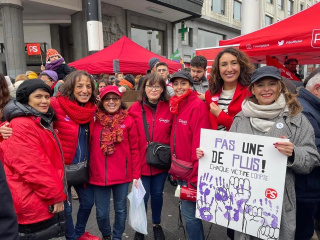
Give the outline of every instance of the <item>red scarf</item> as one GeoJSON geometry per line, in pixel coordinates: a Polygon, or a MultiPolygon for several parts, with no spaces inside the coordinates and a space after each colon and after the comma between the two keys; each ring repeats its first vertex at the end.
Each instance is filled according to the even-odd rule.
{"type": "Polygon", "coordinates": [[[101,150],[102,148],[104,154],[106,155],[110,155],[114,153],[116,149],[114,143],[119,143],[123,141],[123,130],[121,129],[121,125],[125,120],[128,114],[127,112],[121,109],[117,113],[113,114],[112,115],[98,109],[96,116],[100,123],[103,127],[101,138],[101,150]]]}
{"type": "Polygon", "coordinates": [[[61,95],[57,97],[57,99],[61,106],[67,114],[69,118],[71,118],[75,123],[80,124],[85,124],[93,120],[94,114],[96,110],[96,106],[88,101],[84,106],[79,106],[77,102],[75,101],[71,101],[68,97],[62,96],[61,95]]]}
{"type": "Polygon", "coordinates": [[[192,89],[188,89],[186,94],[183,95],[179,97],[178,96],[174,96],[170,98],[170,111],[174,114],[178,114],[178,110],[180,102],[185,99],[193,92],[192,89]]]}

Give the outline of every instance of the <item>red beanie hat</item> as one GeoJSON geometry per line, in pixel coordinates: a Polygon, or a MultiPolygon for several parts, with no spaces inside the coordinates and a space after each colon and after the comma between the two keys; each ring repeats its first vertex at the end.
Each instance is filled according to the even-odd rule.
{"type": "Polygon", "coordinates": [[[58,55],[61,59],[62,56],[58,53],[58,51],[54,49],[48,49],[46,53],[46,61],[48,61],[48,59],[52,56],[58,55]]]}

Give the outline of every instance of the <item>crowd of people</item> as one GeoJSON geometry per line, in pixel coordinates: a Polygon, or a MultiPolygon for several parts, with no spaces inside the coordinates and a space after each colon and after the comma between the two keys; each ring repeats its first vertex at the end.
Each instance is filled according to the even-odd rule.
{"type": "MultiPolygon", "coordinates": [[[[39,77],[34,71],[18,75],[12,85],[11,79],[0,74],[0,205],[0,219],[6,219],[0,225],[0,239],[47,239],[63,236],[68,240],[97,240],[101,238],[85,230],[92,208],[96,206],[96,220],[103,240],[122,239],[127,219],[127,197],[130,182],[136,189],[140,178],[146,192],[144,202],[146,210],[150,199],[154,240],[162,240],[166,238],[161,225],[164,187],[168,176],[174,184],[194,190],[197,188],[199,162],[205,153],[199,148],[201,128],[283,138],[288,138],[289,142],[277,142],[274,147],[287,158],[287,166],[280,233],[278,240],[310,240],[314,234],[314,222],[320,214],[320,155],[320,69],[314,70],[299,89],[288,80],[283,78],[276,67],[266,66],[256,69],[245,54],[238,49],[227,47],[216,56],[208,80],[206,74],[208,61],[202,56],[195,56],[190,63],[190,68],[170,75],[168,65],[157,58],[150,58],[148,74],[135,76],[119,72],[113,77],[103,73],[96,78],[86,72],[70,68],[59,53],[54,49],[47,50],[46,66],[41,66],[39,77]],[[147,149],[152,141],[170,147],[171,168],[156,167],[148,163],[147,149]],[[128,91],[139,91],[137,100],[128,108],[122,97],[128,91]],[[75,190],[79,199],[79,209],[73,209],[71,187],[75,190]],[[111,193],[115,215],[112,227],[110,222],[111,193]],[[280,131],[276,126],[280,123],[286,126],[280,131]],[[76,211],[76,223],[73,222],[72,211],[76,211]]],[[[202,219],[196,218],[196,202],[181,199],[181,210],[189,240],[205,240],[202,219]]],[[[258,239],[228,228],[227,233],[231,240],[258,239]]],[[[144,240],[144,234],[137,231],[134,236],[134,240],[144,240]]],[[[294,60],[286,62],[293,72],[294,60]]]]}

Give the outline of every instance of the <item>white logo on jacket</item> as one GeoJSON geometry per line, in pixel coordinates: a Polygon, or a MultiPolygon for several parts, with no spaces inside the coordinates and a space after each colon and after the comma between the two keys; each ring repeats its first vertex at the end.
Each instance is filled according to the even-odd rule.
{"type": "Polygon", "coordinates": [[[125,128],[126,126],[127,125],[124,124],[120,125],[121,128],[125,128]]]}
{"type": "Polygon", "coordinates": [[[184,124],[182,125],[187,125],[187,120],[185,120],[179,119],[178,122],[184,124]]]}
{"type": "Polygon", "coordinates": [[[168,119],[164,119],[160,118],[159,121],[165,123],[169,123],[171,121],[168,119]]]}

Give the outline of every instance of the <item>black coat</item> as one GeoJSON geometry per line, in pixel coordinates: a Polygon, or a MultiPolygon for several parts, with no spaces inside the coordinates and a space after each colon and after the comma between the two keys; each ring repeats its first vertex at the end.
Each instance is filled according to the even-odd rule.
{"type": "Polygon", "coordinates": [[[70,67],[66,64],[61,64],[57,70],[54,71],[56,71],[58,75],[58,79],[60,80],[64,80],[65,76],[67,76],[71,71],[70,67]]]}
{"type": "Polygon", "coordinates": [[[6,180],[5,174],[2,163],[0,161],[0,239],[11,240],[18,240],[18,226],[16,214],[14,210],[13,203],[10,190],[9,189],[6,180]]]}

